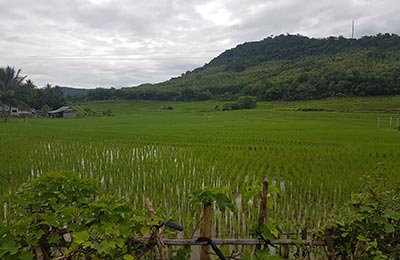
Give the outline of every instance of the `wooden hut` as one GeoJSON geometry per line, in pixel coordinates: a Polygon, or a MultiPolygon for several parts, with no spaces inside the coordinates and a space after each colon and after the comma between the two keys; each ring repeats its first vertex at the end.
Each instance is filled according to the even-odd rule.
{"type": "Polygon", "coordinates": [[[64,106],[59,108],[55,110],[53,110],[48,112],[48,116],[52,118],[75,118],[76,116],[75,110],[73,109],[69,106],[64,106]]]}

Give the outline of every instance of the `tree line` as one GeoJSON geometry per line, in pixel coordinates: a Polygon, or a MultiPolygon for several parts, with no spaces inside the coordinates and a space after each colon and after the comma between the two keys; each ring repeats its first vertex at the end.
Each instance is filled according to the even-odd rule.
{"type": "Polygon", "coordinates": [[[20,109],[32,110],[31,109],[48,111],[48,110],[57,108],[66,104],[66,100],[60,86],[52,86],[48,83],[43,89],[37,86],[26,76],[21,76],[21,69],[17,70],[13,67],[8,66],[0,68],[0,100],[2,116],[5,121],[10,114],[12,107],[17,107],[20,109]]]}

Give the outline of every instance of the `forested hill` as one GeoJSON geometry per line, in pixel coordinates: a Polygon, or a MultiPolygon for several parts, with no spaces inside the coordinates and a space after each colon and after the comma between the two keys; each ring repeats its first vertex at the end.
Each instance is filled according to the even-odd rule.
{"type": "Polygon", "coordinates": [[[342,52],[353,50],[369,48],[373,48],[386,51],[390,50],[395,51],[400,51],[400,38],[396,35],[391,35],[387,34],[374,37],[365,37],[358,40],[354,39],[347,39],[343,37],[332,37],[320,39],[310,38],[299,35],[281,35],[274,38],[270,37],[261,41],[246,43],[239,45],[235,48],[225,51],[204,67],[206,68],[222,66],[228,71],[239,72],[251,67],[256,66],[268,61],[279,60],[294,60],[307,57],[324,55],[327,56],[332,56],[342,52]]]}
{"type": "Polygon", "coordinates": [[[85,94],[90,90],[88,89],[80,88],[64,87],[60,87],[60,88],[65,96],[73,96],[85,94]]]}
{"type": "Polygon", "coordinates": [[[204,66],[162,83],[111,91],[95,90],[87,96],[91,99],[106,99],[111,98],[165,100],[192,100],[217,99],[233,100],[240,96],[245,95],[257,96],[258,100],[284,100],[315,99],[336,96],[357,96],[400,95],[400,36],[392,34],[379,34],[375,36],[366,36],[359,39],[347,39],[343,37],[332,37],[316,39],[298,35],[283,35],[267,38],[261,41],[245,43],[224,52],[204,66]]]}

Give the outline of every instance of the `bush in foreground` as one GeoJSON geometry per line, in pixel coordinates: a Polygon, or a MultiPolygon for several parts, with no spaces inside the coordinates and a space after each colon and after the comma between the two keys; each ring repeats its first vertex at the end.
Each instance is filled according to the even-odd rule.
{"type": "Polygon", "coordinates": [[[61,259],[136,259],[150,251],[156,243],[154,239],[163,220],[147,210],[136,210],[125,202],[112,196],[105,196],[99,192],[98,183],[92,180],[83,180],[72,174],[51,173],[43,176],[29,183],[22,186],[12,211],[14,215],[9,223],[0,225],[0,259],[52,259],[56,258],[61,259]],[[137,240],[146,236],[148,240],[137,240]]]}
{"type": "Polygon", "coordinates": [[[367,177],[363,187],[364,192],[353,194],[351,199],[346,203],[342,213],[330,222],[325,230],[325,237],[332,259],[372,259],[376,260],[381,259],[399,259],[400,251],[400,184],[396,183],[390,182],[380,174],[375,174],[367,177]]]}

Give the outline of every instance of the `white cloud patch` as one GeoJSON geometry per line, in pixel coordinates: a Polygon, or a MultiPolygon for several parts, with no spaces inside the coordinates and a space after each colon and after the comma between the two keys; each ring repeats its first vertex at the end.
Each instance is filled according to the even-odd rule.
{"type": "Polygon", "coordinates": [[[400,6],[397,0],[322,0],[318,1],[302,0],[204,0],[76,0],[15,0],[13,1],[0,1],[0,48],[1,66],[14,65],[36,83],[42,86],[47,83],[80,87],[119,87],[136,85],[146,82],[160,82],[203,65],[223,51],[244,42],[263,39],[268,36],[289,33],[297,33],[314,37],[324,37],[332,35],[351,36],[351,21],[355,20],[356,37],[383,32],[400,33],[400,6]]]}
{"type": "Polygon", "coordinates": [[[239,19],[235,19],[232,17],[232,13],[223,5],[221,1],[215,1],[196,6],[196,10],[200,13],[203,18],[212,22],[216,25],[225,26],[231,26],[239,22],[239,19]]]}

